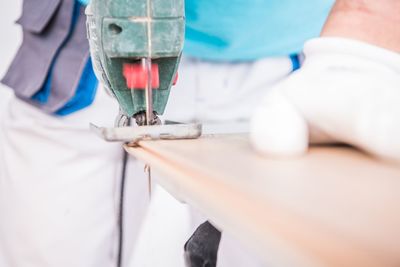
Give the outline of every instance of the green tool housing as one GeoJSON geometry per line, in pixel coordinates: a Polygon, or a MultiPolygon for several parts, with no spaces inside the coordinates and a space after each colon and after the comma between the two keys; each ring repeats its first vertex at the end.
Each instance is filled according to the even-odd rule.
{"type": "Polygon", "coordinates": [[[159,72],[159,89],[153,89],[153,110],[158,114],[163,115],[166,106],[172,85],[175,79],[183,47],[185,26],[184,5],[184,0],[92,0],[86,11],[87,17],[88,38],[90,43],[92,59],[97,77],[111,94],[117,99],[124,114],[129,117],[146,110],[145,91],[138,88],[127,88],[127,83],[123,73],[123,67],[125,63],[140,63],[140,59],[150,57],[154,64],[158,64],[159,72]]]}

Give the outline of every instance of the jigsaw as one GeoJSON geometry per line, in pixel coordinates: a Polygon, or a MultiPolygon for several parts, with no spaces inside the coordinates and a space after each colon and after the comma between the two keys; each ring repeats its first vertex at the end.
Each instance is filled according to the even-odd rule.
{"type": "Polygon", "coordinates": [[[87,33],[90,45],[92,59],[96,75],[106,89],[119,103],[120,111],[115,123],[115,128],[107,128],[91,126],[99,135],[108,141],[136,142],[144,138],[153,139],[181,139],[196,138],[201,135],[201,124],[194,124],[162,123],[159,116],[163,114],[167,103],[171,88],[178,80],[178,68],[183,48],[185,27],[184,0],[92,0],[86,10],[87,20],[87,33]],[[137,125],[130,125],[132,120],[137,125]]]}

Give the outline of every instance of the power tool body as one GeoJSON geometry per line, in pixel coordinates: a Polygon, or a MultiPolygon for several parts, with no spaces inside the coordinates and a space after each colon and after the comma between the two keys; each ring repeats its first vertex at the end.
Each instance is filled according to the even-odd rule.
{"type": "Polygon", "coordinates": [[[171,88],[176,82],[178,78],[177,72],[182,52],[184,41],[185,20],[184,11],[184,0],[92,0],[86,10],[88,38],[90,43],[91,55],[97,78],[101,81],[106,90],[118,101],[120,108],[120,115],[116,118],[116,128],[129,127],[131,131],[123,129],[123,138],[119,136],[122,129],[91,127],[104,138],[110,141],[126,141],[131,137],[136,140],[146,137],[154,139],[163,138],[174,139],[175,130],[180,131],[175,138],[197,138],[201,133],[201,125],[195,124],[186,125],[171,124],[164,128],[158,116],[163,114],[168,100],[171,88]],[[146,135],[147,127],[135,132],[135,127],[130,127],[131,118],[135,119],[136,124],[140,127],[145,125],[155,127],[150,130],[152,134],[146,135]]]}

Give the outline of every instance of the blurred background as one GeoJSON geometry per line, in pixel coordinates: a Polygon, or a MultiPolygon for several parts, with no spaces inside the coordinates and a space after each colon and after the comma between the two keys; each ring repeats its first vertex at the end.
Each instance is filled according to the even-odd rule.
{"type": "MultiPolygon", "coordinates": [[[[20,14],[21,10],[22,2],[21,0],[15,0],[11,1],[3,1],[0,5],[0,35],[1,41],[0,48],[0,77],[3,77],[17,50],[22,39],[22,32],[20,28],[15,22],[18,18],[20,14]]],[[[9,99],[11,95],[11,90],[0,83],[0,108],[2,112],[9,99]]]]}

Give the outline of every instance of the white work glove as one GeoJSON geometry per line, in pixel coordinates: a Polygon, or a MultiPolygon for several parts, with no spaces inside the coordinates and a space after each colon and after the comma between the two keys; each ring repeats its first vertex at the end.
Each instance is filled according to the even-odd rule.
{"type": "Polygon", "coordinates": [[[267,95],[262,105],[256,111],[252,119],[251,132],[251,141],[257,150],[267,155],[284,156],[291,156],[306,153],[309,143],[315,142],[339,142],[352,145],[376,156],[391,160],[400,161],[400,54],[358,41],[348,39],[331,37],[314,39],[306,43],[304,51],[305,55],[305,60],[302,68],[290,76],[267,95]]]}

